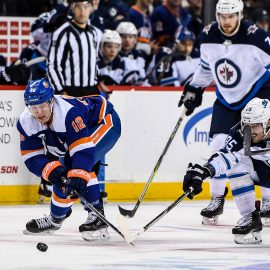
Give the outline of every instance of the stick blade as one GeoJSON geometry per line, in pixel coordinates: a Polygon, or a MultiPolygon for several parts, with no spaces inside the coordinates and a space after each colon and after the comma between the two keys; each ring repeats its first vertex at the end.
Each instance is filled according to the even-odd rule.
{"type": "Polygon", "coordinates": [[[125,209],[118,205],[119,211],[121,215],[127,217],[131,218],[135,215],[136,209],[130,210],[125,209]]]}
{"type": "Polygon", "coordinates": [[[126,220],[122,215],[118,215],[117,220],[117,222],[119,226],[119,228],[125,239],[128,244],[130,244],[134,246],[134,244],[132,242],[133,239],[132,238],[130,230],[126,220]]]}

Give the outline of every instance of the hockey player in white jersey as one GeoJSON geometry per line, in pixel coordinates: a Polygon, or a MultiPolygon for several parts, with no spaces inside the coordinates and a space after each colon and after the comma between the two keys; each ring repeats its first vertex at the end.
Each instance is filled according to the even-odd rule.
{"type": "MultiPolygon", "coordinates": [[[[122,40],[120,36],[117,31],[106,29],[102,37],[99,55],[98,61],[97,62],[99,79],[100,83],[101,81],[106,85],[104,86],[111,85],[119,85],[123,77],[124,71],[124,63],[119,54],[121,48],[122,40]]],[[[103,89],[101,83],[101,87],[102,93],[108,99],[112,92],[107,90],[107,87],[103,89]]]]}
{"type": "MultiPolygon", "coordinates": [[[[187,115],[192,114],[195,108],[201,105],[204,88],[214,80],[217,86],[216,91],[217,98],[214,104],[210,132],[212,139],[211,147],[213,153],[223,147],[225,139],[230,130],[240,119],[240,113],[244,106],[254,97],[265,98],[270,99],[270,73],[268,69],[270,66],[270,39],[267,33],[246,21],[242,20],[243,14],[243,4],[242,0],[219,0],[216,6],[216,19],[217,21],[205,27],[200,39],[200,56],[201,60],[200,65],[194,74],[193,78],[189,84],[185,86],[183,94],[180,99],[179,106],[184,104],[187,109],[187,115]]],[[[203,224],[216,224],[218,215],[222,214],[223,210],[224,200],[227,190],[225,190],[226,178],[223,174],[218,178],[212,178],[210,182],[210,190],[212,198],[210,204],[200,212],[203,217],[203,224]]],[[[262,216],[269,207],[270,197],[270,190],[262,187],[263,203],[262,216]]]]}
{"type": "Polygon", "coordinates": [[[225,174],[229,178],[233,196],[239,211],[242,217],[231,231],[235,236],[235,241],[237,244],[256,243],[260,243],[262,240],[260,233],[262,229],[262,224],[259,211],[255,208],[255,191],[254,184],[269,188],[270,186],[270,153],[269,149],[270,141],[270,101],[267,99],[254,98],[246,105],[241,114],[241,122],[232,128],[223,148],[210,157],[206,164],[202,166],[198,164],[194,164],[190,163],[184,178],[183,189],[186,192],[192,185],[194,189],[194,193],[188,196],[191,200],[195,194],[199,194],[202,190],[202,183],[204,179],[209,178],[218,177],[225,174]],[[245,130],[250,126],[251,132],[249,137],[245,130]],[[253,152],[252,156],[247,156],[247,150],[253,152]],[[248,139],[249,144],[248,149],[245,143],[248,139]]]}
{"type": "Polygon", "coordinates": [[[124,76],[121,83],[130,85],[135,84],[141,84],[145,76],[145,60],[143,55],[141,51],[140,51],[135,48],[137,41],[137,34],[138,32],[134,24],[130,22],[121,22],[116,29],[116,30],[120,35],[122,39],[122,46],[121,50],[119,54],[123,61],[125,65],[124,76]]]}

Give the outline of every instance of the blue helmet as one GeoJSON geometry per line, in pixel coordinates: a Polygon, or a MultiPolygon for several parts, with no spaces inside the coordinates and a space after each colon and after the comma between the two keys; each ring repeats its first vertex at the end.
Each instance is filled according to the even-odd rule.
{"type": "Polygon", "coordinates": [[[24,99],[25,103],[27,106],[32,105],[36,105],[41,104],[45,102],[47,102],[53,99],[54,93],[53,89],[50,84],[49,81],[43,78],[43,79],[31,81],[27,84],[26,89],[24,95],[24,99]]]}
{"type": "Polygon", "coordinates": [[[178,42],[182,42],[186,40],[190,40],[194,41],[195,39],[195,34],[186,28],[181,28],[183,29],[180,29],[176,35],[176,41],[178,42]]]}

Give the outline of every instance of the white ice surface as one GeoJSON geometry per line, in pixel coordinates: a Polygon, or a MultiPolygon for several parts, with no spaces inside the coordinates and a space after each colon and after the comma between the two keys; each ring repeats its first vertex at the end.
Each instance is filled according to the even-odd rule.
{"type": "MultiPolygon", "coordinates": [[[[224,213],[220,219],[220,226],[205,227],[201,225],[200,210],[209,203],[205,201],[184,201],[175,208],[135,241],[135,247],[130,246],[113,231],[109,229],[111,236],[110,241],[93,243],[84,241],[78,230],[79,225],[83,223],[86,218],[86,214],[81,205],[74,205],[72,214],[64,223],[61,229],[51,236],[31,236],[23,234],[26,222],[33,218],[38,218],[49,213],[49,205],[4,206],[0,206],[0,269],[25,269],[29,270],[36,269],[53,269],[57,270],[72,269],[98,269],[111,270],[152,269],[156,270],[165,269],[191,269],[195,270],[210,269],[229,269],[234,270],[255,269],[259,270],[270,269],[270,228],[264,228],[262,232],[263,243],[258,245],[238,245],[233,242],[233,236],[230,231],[239,218],[234,202],[226,202],[224,213]],[[37,242],[45,242],[48,246],[47,252],[41,252],[36,248],[37,242]]],[[[127,219],[133,235],[168,206],[170,202],[162,203],[142,203],[133,219],[127,219]]],[[[118,228],[116,221],[118,213],[117,204],[105,204],[106,217],[118,228]]],[[[121,206],[127,209],[132,209],[135,204],[122,204],[121,206]]]]}

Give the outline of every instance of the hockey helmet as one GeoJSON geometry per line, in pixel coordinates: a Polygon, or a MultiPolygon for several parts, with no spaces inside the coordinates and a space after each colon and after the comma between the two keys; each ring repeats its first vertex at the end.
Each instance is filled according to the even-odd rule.
{"type": "Polygon", "coordinates": [[[243,11],[244,5],[242,0],[219,0],[216,6],[216,19],[219,25],[219,28],[224,35],[231,36],[238,32],[240,26],[240,22],[243,17],[243,11]],[[235,30],[234,32],[229,35],[225,33],[224,32],[221,27],[220,25],[219,16],[217,15],[222,14],[234,14],[232,13],[237,13],[239,14],[238,25],[235,30]]]}
{"type": "Polygon", "coordinates": [[[48,80],[47,80],[43,78],[39,80],[30,81],[27,85],[26,88],[24,95],[24,99],[26,106],[37,105],[41,104],[45,102],[49,102],[53,100],[54,94],[53,88],[51,86],[48,80]]]}
{"type": "Polygon", "coordinates": [[[262,124],[264,130],[264,134],[265,134],[269,131],[268,121],[270,118],[270,101],[267,99],[254,98],[250,101],[249,101],[241,113],[241,124],[242,128],[246,125],[258,124],[262,124]]]}
{"type": "Polygon", "coordinates": [[[101,48],[103,49],[104,42],[105,43],[112,43],[120,45],[119,47],[119,51],[121,48],[122,40],[118,32],[113,30],[106,29],[102,37],[101,44],[101,48]]]}
{"type": "Polygon", "coordinates": [[[133,23],[129,22],[122,22],[117,26],[116,30],[120,35],[122,34],[137,35],[138,32],[137,29],[133,23]]]}
{"type": "Polygon", "coordinates": [[[195,34],[186,28],[184,28],[182,29],[176,33],[176,42],[181,42],[186,40],[190,40],[194,41],[195,39],[195,34]]]}

